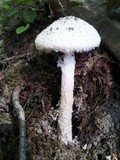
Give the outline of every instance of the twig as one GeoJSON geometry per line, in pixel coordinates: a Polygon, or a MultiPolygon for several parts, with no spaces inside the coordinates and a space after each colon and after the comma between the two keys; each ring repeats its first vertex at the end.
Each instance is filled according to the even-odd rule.
{"type": "Polygon", "coordinates": [[[35,107],[34,107],[31,112],[27,118],[26,122],[27,121],[28,121],[31,116],[37,108],[35,107]]]}
{"type": "Polygon", "coordinates": [[[19,98],[19,94],[21,90],[19,86],[15,87],[15,88],[12,95],[12,102],[14,106],[14,107],[17,111],[19,115],[19,129],[20,133],[19,146],[19,160],[26,160],[26,130],[25,115],[24,110],[22,106],[20,105],[19,98]]]}
{"type": "Polygon", "coordinates": [[[6,58],[0,61],[0,64],[3,64],[16,59],[21,59],[26,57],[28,55],[24,54],[21,54],[23,55],[14,56],[6,58]]]}

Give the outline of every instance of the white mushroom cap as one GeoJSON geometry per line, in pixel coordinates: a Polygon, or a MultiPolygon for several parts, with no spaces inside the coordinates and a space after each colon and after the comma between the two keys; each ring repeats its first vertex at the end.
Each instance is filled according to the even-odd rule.
{"type": "Polygon", "coordinates": [[[58,19],[40,33],[37,37],[35,41],[36,47],[39,50],[49,52],[53,50],[57,52],[62,52],[66,54],[73,54],[73,52],[77,52],[88,51],[94,49],[94,48],[99,46],[101,39],[98,33],[94,27],[83,20],[79,18],[77,18],[73,16],[69,16],[58,19]]]}

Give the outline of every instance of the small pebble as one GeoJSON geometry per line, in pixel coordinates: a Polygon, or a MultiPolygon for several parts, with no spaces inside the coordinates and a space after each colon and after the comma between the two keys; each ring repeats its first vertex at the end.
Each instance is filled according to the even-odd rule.
{"type": "Polygon", "coordinates": [[[82,147],[84,151],[85,150],[87,149],[87,144],[86,144],[82,147]]]}

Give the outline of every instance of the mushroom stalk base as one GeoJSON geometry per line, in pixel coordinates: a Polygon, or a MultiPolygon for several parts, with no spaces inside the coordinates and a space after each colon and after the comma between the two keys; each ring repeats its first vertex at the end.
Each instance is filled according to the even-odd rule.
{"type": "Polygon", "coordinates": [[[65,55],[63,62],[62,60],[59,60],[57,65],[61,67],[62,74],[61,91],[60,109],[59,120],[59,124],[61,132],[61,133],[60,137],[62,141],[66,144],[68,144],[68,142],[72,142],[72,116],[73,98],[74,83],[74,79],[75,61],[75,57],[72,55],[65,55]]]}

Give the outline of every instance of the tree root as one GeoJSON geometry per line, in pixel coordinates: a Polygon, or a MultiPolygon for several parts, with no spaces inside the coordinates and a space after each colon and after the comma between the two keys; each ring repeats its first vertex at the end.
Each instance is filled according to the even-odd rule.
{"type": "Polygon", "coordinates": [[[24,110],[20,104],[19,99],[19,94],[21,90],[19,86],[15,87],[15,88],[12,95],[12,102],[14,106],[14,107],[18,113],[19,117],[18,116],[19,122],[19,130],[20,134],[19,143],[19,160],[26,160],[26,130],[25,115],[24,110]]]}

